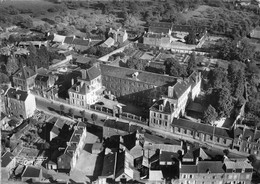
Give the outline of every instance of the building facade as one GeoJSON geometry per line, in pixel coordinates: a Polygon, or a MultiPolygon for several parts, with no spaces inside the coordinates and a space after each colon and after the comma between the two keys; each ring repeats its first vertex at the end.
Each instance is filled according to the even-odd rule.
{"type": "Polygon", "coordinates": [[[31,94],[29,90],[28,92],[24,91],[18,90],[14,88],[10,88],[7,92],[5,99],[6,108],[7,114],[17,116],[17,117],[25,119],[31,117],[36,109],[36,104],[34,95],[31,94]]]}
{"type": "Polygon", "coordinates": [[[199,94],[200,93],[201,79],[200,73],[193,72],[187,79],[181,80],[179,78],[176,84],[172,86],[168,86],[168,91],[167,95],[163,95],[162,98],[152,105],[149,116],[150,120],[150,126],[166,130],[168,130],[168,132],[171,128],[171,124],[174,118],[179,118],[179,117],[184,115],[186,106],[187,106],[188,100],[194,100],[199,94]]]}
{"type": "Polygon", "coordinates": [[[113,94],[119,99],[130,101],[134,103],[138,103],[143,104],[150,106],[152,105],[154,100],[158,100],[162,94],[167,94],[168,86],[175,84],[177,80],[175,77],[163,75],[142,71],[126,68],[119,67],[108,65],[101,64],[100,66],[102,75],[102,79],[103,83],[108,91],[109,91],[113,94]]]}
{"type": "Polygon", "coordinates": [[[70,104],[77,106],[86,107],[97,102],[101,97],[105,88],[102,85],[101,71],[95,66],[90,67],[92,68],[86,70],[84,69],[81,70],[81,74],[82,74],[81,78],[78,78],[76,83],[74,83],[74,79],[72,79],[72,86],[69,90],[69,98],[70,104]]]}
{"type": "Polygon", "coordinates": [[[21,90],[26,91],[33,88],[35,84],[36,71],[35,70],[30,68],[31,67],[24,66],[16,72],[13,76],[13,87],[18,88],[21,90]]]}
{"type": "Polygon", "coordinates": [[[244,161],[223,161],[225,162],[219,161],[198,161],[193,165],[182,165],[180,166],[180,170],[179,183],[182,184],[249,184],[251,183],[253,168],[250,164],[244,161]]]}

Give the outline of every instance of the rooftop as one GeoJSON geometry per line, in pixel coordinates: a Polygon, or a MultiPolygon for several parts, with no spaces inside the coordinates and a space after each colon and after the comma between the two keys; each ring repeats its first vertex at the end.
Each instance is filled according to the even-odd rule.
{"type": "Polygon", "coordinates": [[[42,169],[31,166],[27,166],[24,171],[22,175],[22,177],[26,177],[35,178],[40,177],[40,174],[41,170],[42,169]]]}
{"type": "Polygon", "coordinates": [[[25,101],[27,98],[28,94],[26,91],[18,90],[14,89],[16,88],[9,88],[9,90],[7,92],[7,97],[10,98],[16,99],[20,101],[25,101]]]}
{"type": "Polygon", "coordinates": [[[31,77],[35,75],[36,74],[34,70],[29,67],[25,66],[24,66],[18,70],[14,75],[14,77],[16,77],[22,79],[26,79],[31,77]]]}
{"type": "Polygon", "coordinates": [[[225,170],[223,168],[223,163],[220,161],[198,161],[198,164],[196,165],[182,165],[180,171],[180,173],[209,173],[207,172],[214,173],[225,173],[225,170]]]}
{"type": "Polygon", "coordinates": [[[182,127],[190,130],[195,131],[206,133],[210,135],[212,135],[214,130],[214,135],[217,136],[227,138],[232,138],[232,133],[227,129],[216,127],[215,126],[215,131],[213,126],[200,123],[195,122],[188,120],[183,119],[179,118],[181,119],[174,119],[172,123],[172,126],[182,127]]]}
{"type": "Polygon", "coordinates": [[[2,155],[1,160],[1,166],[2,168],[8,166],[8,165],[13,159],[14,154],[13,156],[13,154],[9,152],[6,152],[2,155]]]}
{"type": "Polygon", "coordinates": [[[110,76],[120,78],[128,79],[130,80],[142,82],[155,86],[172,85],[176,83],[176,77],[169,76],[157,74],[149,72],[141,71],[138,70],[114,66],[101,64],[100,66],[102,75],[106,76],[110,76]],[[133,78],[132,75],[137,72],[138,72],[138,74],[136,78],[133,78]]]}

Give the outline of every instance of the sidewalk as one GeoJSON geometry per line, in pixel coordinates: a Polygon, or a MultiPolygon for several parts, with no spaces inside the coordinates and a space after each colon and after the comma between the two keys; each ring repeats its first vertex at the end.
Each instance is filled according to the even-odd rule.
{"type": "MultiPolygon", "coordinates": [[[[67,109],[71,108],[75,110],[75,114],[76,114],[76,110],[78,111],[77,115],[81,116],[80,111],[85,110],[87,119],[90,119],[92,114],[94,113],[98,115],[98,119],[105,119],[109,118],[112,119],[116,119],[121,122],[127,123],[131,125],[135,125],[138,126],[155,133],[155,134],[160,135],[166,138],[181,140],[188,141],[194,143],[198,143],[202,145],[203,146],[217,149],[222,150],[228,149],[233,154],[241,156],[246,156],[246,157],[250,154],[245,153],[237,152],[239,151],[229,149],[227,147],[223,147],[219,145],[211,144],[182,135],[172,134],[174,133],[164,131],[157,128],[150,127],[146,125],[137,123],[138,122],[133,122],[129,120],[122,119],[110,116],[99,112],[93,111],[89,109],[85,109],[68,104],[60,102],[55,101],[51,101],[42,97],[36,96],[34,97],[36,97],[38,101],[44,101],[48,103],[48,105],[54,104],[53,105],[57,107],[58,109],[60,105],[64,105],[65,109],[67,108],[67,109]]],[[[73,121],[73,120],[67,117],[61,116],[61,115],[54,112],[50,112],[47,107],[38,107],[36,102],[36,107],[45,112],[51,115],[62,118],[66,120],[73,121]]],[[[101,121],[100,121],[95,122],[101,126],[105,124],[101,121]]]]}

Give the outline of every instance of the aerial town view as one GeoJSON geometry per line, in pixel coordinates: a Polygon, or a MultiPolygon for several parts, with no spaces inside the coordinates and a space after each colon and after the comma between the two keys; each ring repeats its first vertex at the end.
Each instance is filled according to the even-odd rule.
{"type": "Polygon", "coordinates": [[[0,0],[0,110],[1,140],[1,184],[46,183],[69,184],[260,184],[260,0],[27,0],[0,0]]]}

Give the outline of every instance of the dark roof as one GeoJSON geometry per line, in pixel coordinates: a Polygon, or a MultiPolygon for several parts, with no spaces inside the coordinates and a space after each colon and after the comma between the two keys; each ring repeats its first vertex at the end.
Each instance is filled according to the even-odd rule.
{"type": "Polygon", "coordinates": [[[119,130],[126,131],[126,132],[129,131],[129,124],[127,123],[117,121],[112,119],[109,119],[105,121],[104,126],[107,127],[117,129],[119,130]]]}
{"type": "Polygon", "coordinates": [[[72,155],[70,154],[66,151],[65,153],[61,155],[58,159],[58,164],[57,162],[58,168],[59,169],[71,169],[70,162],[72,158],[72,155]]]}
{"type": "Polygon", "coordinates": [[[193,152],[191,151],[186,151],[188,152],[184,154],[183,158],[188,158],[191,159],[189,158],[193,159],[194,157],[193,152]]]}
{"type": "Polygon", "coordinates": [[[76,45],[85,46],[89,46],[89,40],[79,39],[80,38],[75,38],[72,42],[72,44],[76,45]]]}
{"type": "Polygon", "coordinates": [[[101,176],[109,176],[114,174],[115,158],[116,154],[112,153],[110,153],[104,156],[104,158],[103,167],[101,176]]]}
{"type": "Polygon", "coordinates": [[[40,169],[35,167],[29,166],[28,165],[22,175],[22,177],[26,177],[35,178],[40,177],[40,169]]]}
{"type": "Polygon", "coordinates": [[[182,165],[180,171],[180,173],[208,173],[206,172],[215,173],[225,173],[225,171],[223,167],[225,165],[220,161],[199,161],[197,165],[182,165]]]}
{"type": "Polygon", "coordinates": [[[1,167],[5,167],[14,159],[11,157],[15,156],[13,154],[7,151],[8,152],[3,153],[5,154],[1,157],[1,167]]]}
{"type": "Polygon", "coordinates": [[[154,73],[142,71],[137,70],[133,69],[126,68],[114,66],[102,64],[100,64],[101,71],[102,75],[106,76],[110,76],[120,78],[128,79],[130,80],[142,82],[155,86],[172,85],[176,83],[177,79],[176,77],[168,76],[154,73]],[[135,78],[134,78],[131,76],[135,73],[138,72],[138,76],[135,78]]]}
{"type": "Polygon", "coordinates": [[[190,86],[190,84],[188,80],[189,79],[185,80],[184,80],[176,83],[173,87],[174,87],[173,90],[173,95],[175,96],[172,96],[176,99],[179,99],[185,92],[190,86]]]}
{"type": "Polygon", "coordinates": [[[159,109],[160,105],[163,105],[163,107],[162,111],[159,112],[170,114],[175,110],[171,107],[171,106],[169,101],[165,99],[161,99],[159,100],[152,105],[150,109],[151,110],[155,111],[159,111],[159,109]],[[165,103],[163,102],[166,101],[165,103]]]}
{"type": "Polygon", "coordinates": [[[38,74],[35,79],[35,81],[47,82],[49,78],[49,76],[38,74]]]}
{"type": "Polygon", "coordinates": [[[173,162],[174,160],[173,161],[174,158],[178,159],[179,155],[180,154],[166,151],[161,151],[160,156],[160,161],[173,162]]]}
{"type": "Polygon", "coordinates": [[[95,66],[92,66],[92,67],[86,70],[87,79],[89,80],[89,81],[94,79],[101,75],[101,71],[95,66]]]}
{"type": "Polygon", "coordinates": [[[164,22],[151,22],[149,26],[149,32],[158,33],[163,33],[165,34],[169,32],[169,29],[170,31],[172,27],[172,23],[164,22]]]}
{"type": "Polygon", "coordinates": [[[215,132],[214,129],[214,127],[210,125],[199,123],[194,122],[189,120],[181,119],[182,118],[178,119],[174,119],[172,123],[172,126],[182,127],[190,130],[195,131],[202,132],[211,135],[213,134],[213,130],[214,132],[214,135],[221,137],[228,138],[232,138],[232,136],[231,132],[227,129],[216,127],[215,128],[215,132]]]}
{"type": "Polygon", "coordinates": [[[68,44],[72,44],[72,42],[74,38],[75,37],[66,37],[64,41],[64,43],[68,44]]]}
{"type": "Polygon", "coordinates": [[[237,137],[242,136],[241,138],[245,140],[249,138],[250,136],[252,139],[252,141],[257,141],[260,137],[260,132],[259,130],[255,130],[247,127],[235,127],[234,130],[234,138],[239,138],[237,137]]]}
{"type": "Polygon", "coordinates": [[[53,127],[51,131],[52,132],[56,134],[57,135],[59,135],[60,131],[58,127],[54,126],[53,127]]]}
{"type": "Polygon", "coordinates": [[[207,173],[209,171],[212,173],[223,173],[225,172],[223,168],[223,164],[222,161],[199,161],[197,165],[198,167],[198,172],[201,173],[207,173]]]}
{"type": "Polygon", "coordinates": [[[30,67],[24,66],[18,70],[14,75],[14,77],[17,77],[21,79],[26,79],[30,77],[31,77],[36,74],[34,70],[33,71],[30,67]]]}
{"type": "Polygon", "coordinates": [[[172,28],[173,33],[174,31],[183,32],[190,32],[192,29],[192,27],[188,25],[178,25],[174,24],[173,23],[172,28]]]}
{"type": "Polygon", "coordinates": [[[17,90],[14,88],[10,88],[7,93],[7,97],[10,98],[17,99],[17,95],[20,95],[19,100],[20,101],[25,101],[28,95],[29,94],[25,91],[17,90]]]}

